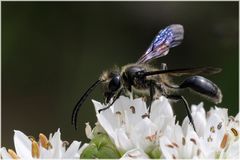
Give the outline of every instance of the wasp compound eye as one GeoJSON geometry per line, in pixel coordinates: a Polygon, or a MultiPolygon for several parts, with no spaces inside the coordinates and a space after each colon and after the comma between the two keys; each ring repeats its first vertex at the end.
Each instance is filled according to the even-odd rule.
{"type": "Polygon", "coordinates": [[[115,91],[120,88],[121,83],[120,80],[120,76],[114,76],[109,83],[108,87],[110,91],[115,91]]]}

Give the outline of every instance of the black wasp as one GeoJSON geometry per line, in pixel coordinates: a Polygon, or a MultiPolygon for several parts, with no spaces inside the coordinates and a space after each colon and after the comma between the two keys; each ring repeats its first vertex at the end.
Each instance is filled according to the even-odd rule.
{"type": "Polygon", "coordinates": [[[220,68],[208,67],[189,68],[177,69],[168,69],[165,63],[161,64],[160,69],[147,64],[153,60],[168,54],[170,48],[174,47],[179,45],[183,39],[184,33],[183,25],[173,24],[160,31],[154,39],[147,51],[140,58],[136,63],[126,65],[121,68],[116,67],[108,71],[103,72],[99,79],[85,92],[76,105],[72,114],[72,122],[76,130],[77,117],[79,109],[88,96],[99,83],[103,84],[105,101],[107,107],[98,111],[100,112],[106,110],[118,99],[120,95],[133,96],[134,98],[139,97],[145,97],[149,108],[149,113],[150,113],[152,101],[162,95],[171,100],[181,100],[184,102],[188,117],[194,128],[195,128],[188,104],[185,98],[178,92],[183,89],[189,88],[200,95],[217,104],[222,101],[222,94],[220,89],[211,81],[199,75],[207,75],[219,73],[221,70],[220,68]],[[177,85],[172,82],[170,78],[176,76],[183,76],[186,75],[192,75],[184,80],[180,85],[177,85]]]}

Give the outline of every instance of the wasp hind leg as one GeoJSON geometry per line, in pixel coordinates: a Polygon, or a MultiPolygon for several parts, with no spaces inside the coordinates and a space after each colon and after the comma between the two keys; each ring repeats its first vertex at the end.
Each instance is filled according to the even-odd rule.
{"type": "Polygon", "coordinates": [[[196,130],[193,119],[191,113],[187,100],[183,97],[185,96],[175,95],[167,95],[168,100],[169,99],[176,100],[182,100],[184,102],[186,111],[187,113],[187,117],[188,115],[189,120],[193,127],[195,131],[196,131],[196,130]]]}

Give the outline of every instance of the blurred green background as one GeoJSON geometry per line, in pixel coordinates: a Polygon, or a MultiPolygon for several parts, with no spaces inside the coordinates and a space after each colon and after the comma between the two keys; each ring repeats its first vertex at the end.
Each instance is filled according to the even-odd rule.
{"type": "MultiPolygon", "coordinates": [[[[95,111],[90,99],[103,100],[101,86],[96,90],[82,108],[79,114],[79,128],[76,132],[70,122],[72,110],[78,100],[84,92],[99,76],[104,69],[110,68],[115,64],[121,66],[129,63],[133,63],[143,54],[158,31],[168,25],[178,23],[183,25],[185,29],[185,37],[181,46],[172,49],[168,55],[153,62],[157,67],[162,62],[168,63],[168,68],[181,68],[199,66],[212,66],[224,68],[222,73],[208,77],[220,87],[223,93],[223,102],[217,106],[228,108],[231,115],[237,115],[239,97],[238,88],[238,34],[238,2],[59,2],[2,2],[2,118],[2,145],[13,148],[13,129],[20,130],[27,134],[37,137],[39,132],[48,134],[61,128],[63,140],[71,141],[75,139],[87,142],[84,130],[86,121],[92,125],[96,122],[95,111]]],[[[186,92],[186,97],[191,105],[204,101],[206,110],[215,105],[199,97],[186,92]]],[[[186,115],[183,104],[175,104],[174,110],[180,120],[186,115]]]]}

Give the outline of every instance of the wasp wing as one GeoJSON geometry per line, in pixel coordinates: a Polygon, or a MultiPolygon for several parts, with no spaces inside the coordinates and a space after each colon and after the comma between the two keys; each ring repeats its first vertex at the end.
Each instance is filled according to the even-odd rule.
{"type": "Polygon", "coordinates": [[[207,75],[216,74],[222,71],[222,69],[221,68],[211,67],[199,67],[197,68],[189,68],[177,69],[167,70],[163,70],[148,72],[143,73],[142,77],[143,76],[148,76],[160,74],[167,74],[171,76],[176,76],[193,75],[207,75]]]}
{"type": "Polygon", "coordinates": [[[183,39],[184,35],[184,30],[182,25],[178,24],[174,24],[169,26],[164,29],[159,31],[159,32],[152,42],[145,54],[141,56],[137,63],[147,63],[153,60],[166,55],[168,54],[170,48],[174,47],[179,45],[183,39]]]}

